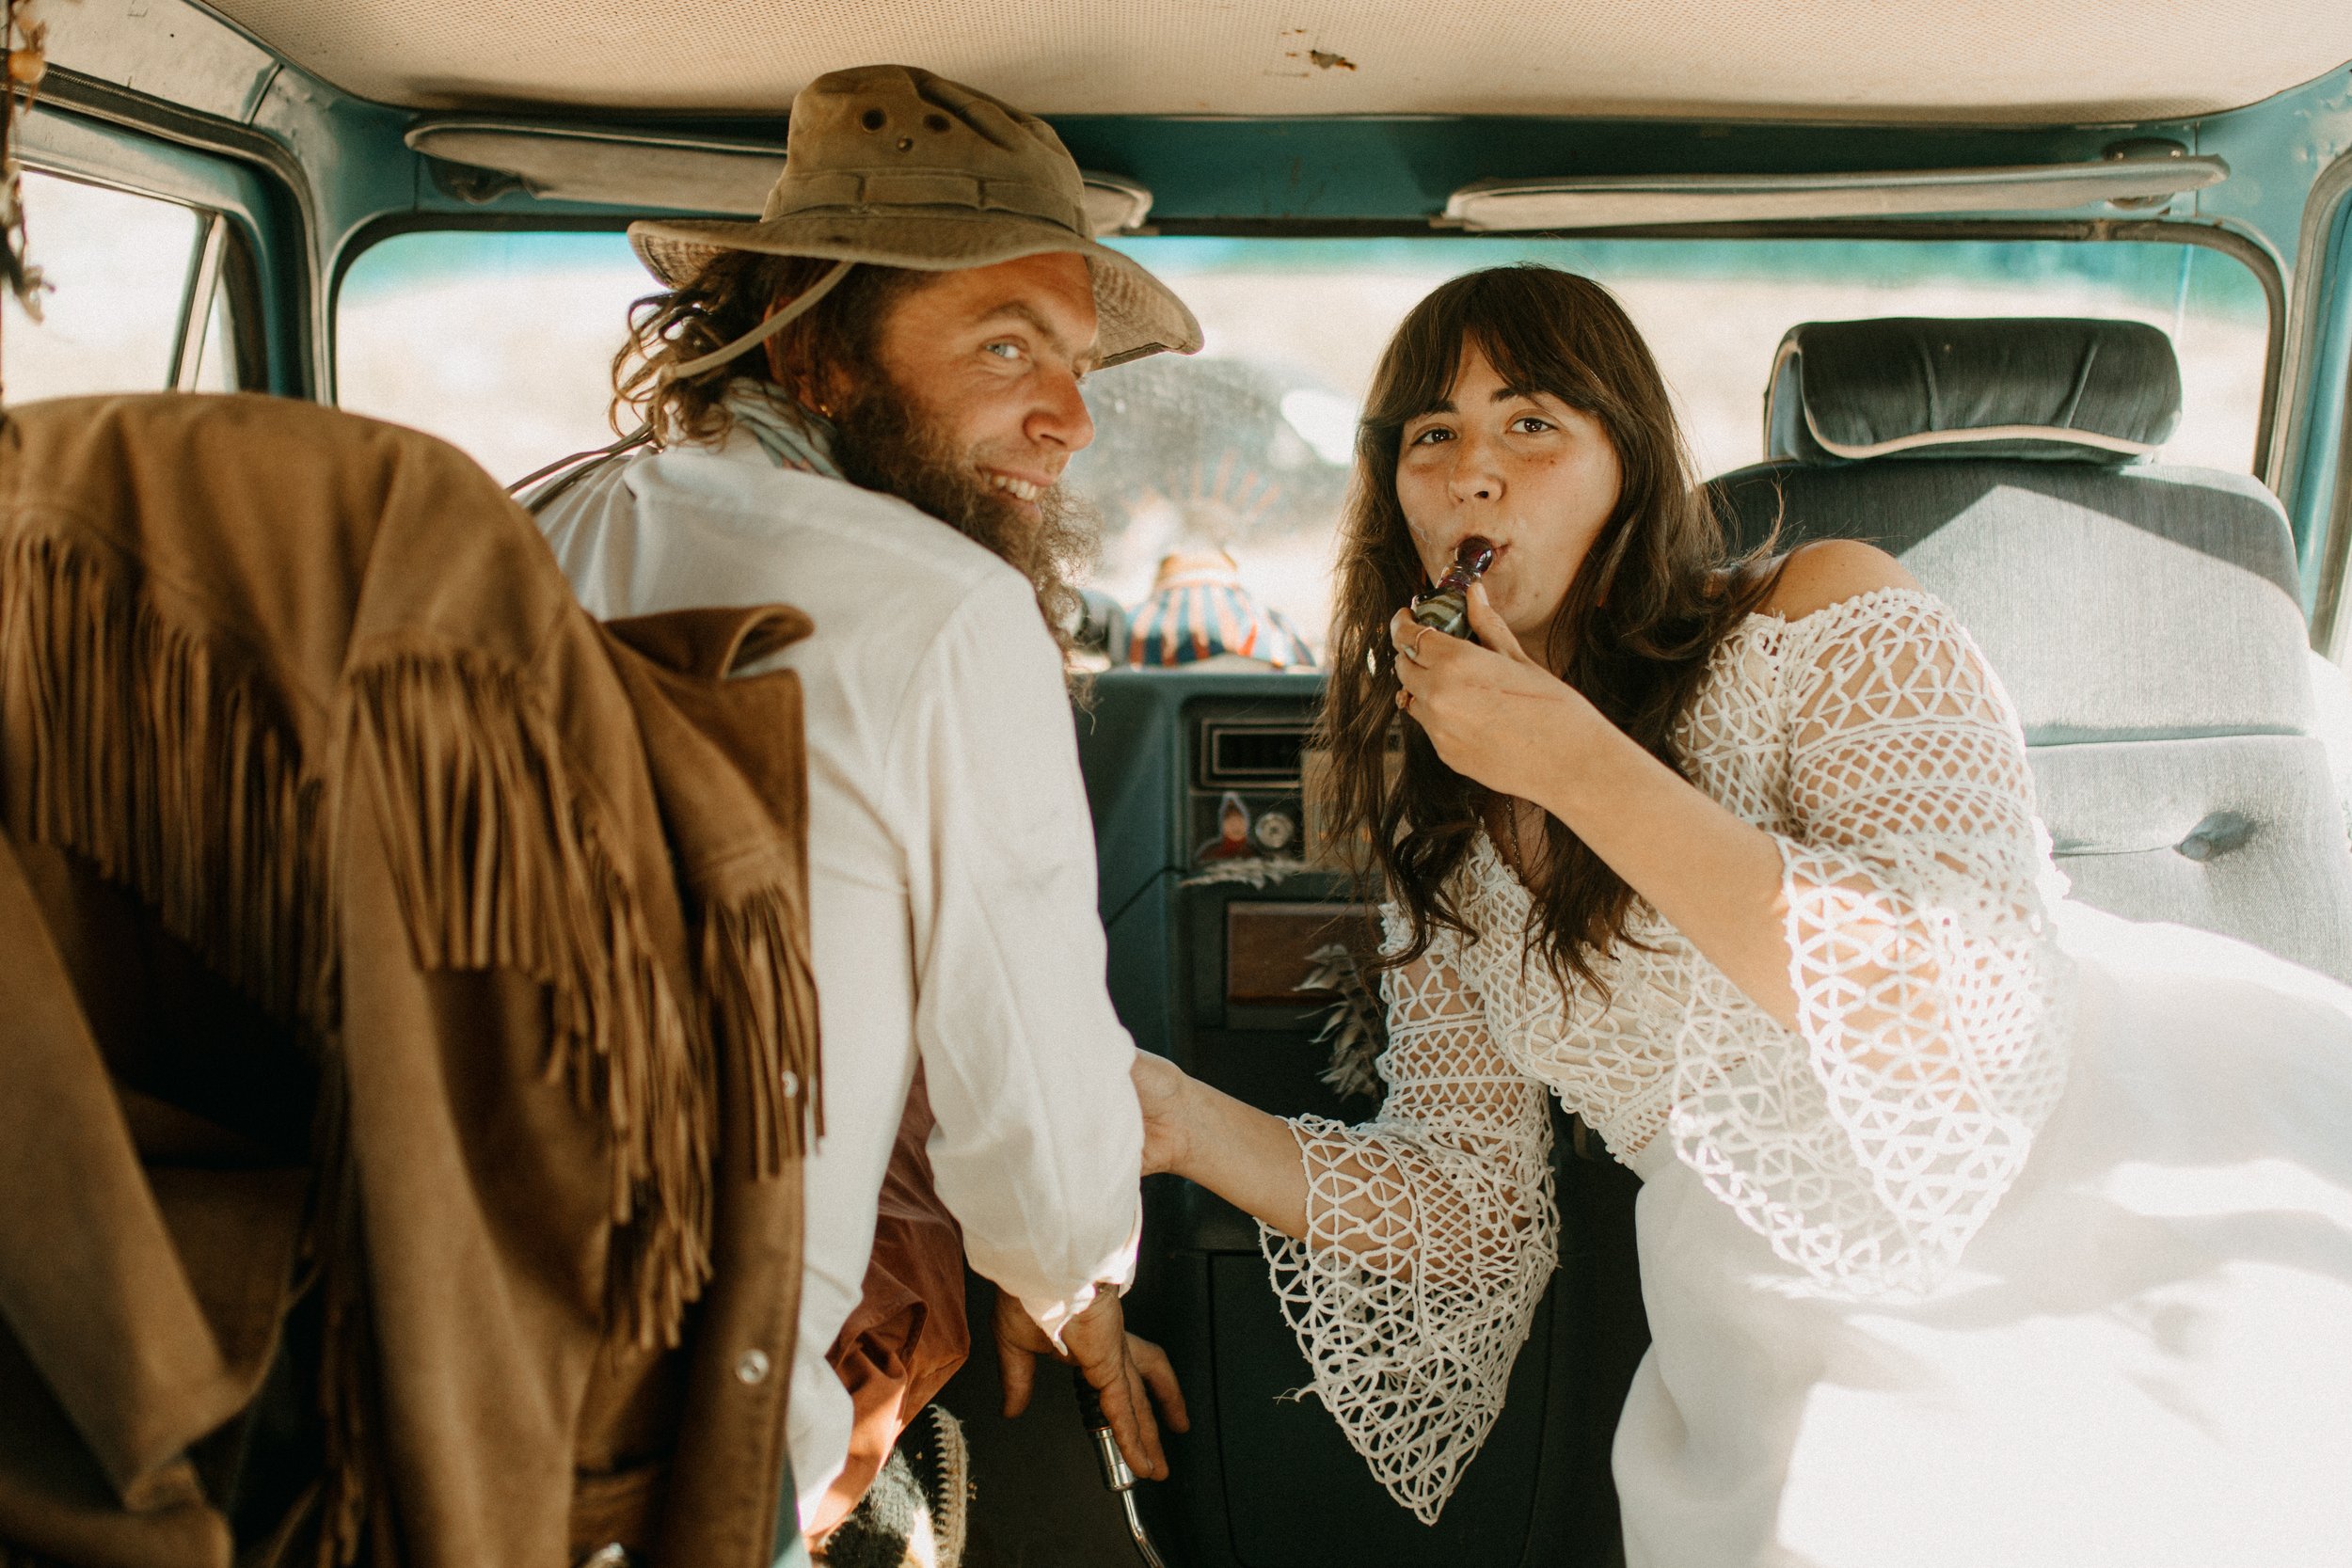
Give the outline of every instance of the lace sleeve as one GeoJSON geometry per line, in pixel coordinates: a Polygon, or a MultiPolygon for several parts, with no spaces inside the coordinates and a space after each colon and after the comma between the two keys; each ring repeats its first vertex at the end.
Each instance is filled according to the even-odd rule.
{"type": "MultiPolygon", "coordinates": [[[[1261,1227],[1278,1297],[1313,1370],[1313,1389],[1384,1488],[1424,1523],[1433,1523],[1499,1414],[1512,1366],[1556,1263],[1558,1223],[1551,1184],[1547,1090],[1516,1069],[1493,1044],[1477,999],[1453,963],[1454,934],[1447,931],[1416,964],[1388,975],[1390,1045],[1377,1065],[1390,1092],[1377,1117],[1354,1129],[1313,1117],[1293,1122],[1309,1180],[1306,1242],[1261,1227]]],[[[1402,944],[1402,922],[1385,911],[1391,952],[1402,944]]]]}
{"type": "Polygon", "coordinates": [[[1787,1259],[1842,1293],[1925,1291],[1944,1275],[2014,1178],[2065,1082],[2066,1044],[2054,997],[2063,962],[2046,927],[2037,885],[2043,861],[2022,736],[2005,694],[1965,631],[1941,604],[1913,590],[1883,590],[1819,611],[1790,626],[1781,685],[1790,767],[1789,832],[1781,836],[1786,936],[1799,1018],[1792,1037],[1708,967],[1677,1040],[1673,1130],[1677,1153],[1787,1259]]]}

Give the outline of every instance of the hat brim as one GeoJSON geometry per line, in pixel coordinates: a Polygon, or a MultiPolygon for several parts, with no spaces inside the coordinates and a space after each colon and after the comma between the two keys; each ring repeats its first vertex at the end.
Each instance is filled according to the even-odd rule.
{"type": "Polygon", "coordinates": [[[928,271],[962,270],[1050,252],[1077,254],[1088,261],[1096,302],[1101,362],[1106,367],[1161,351],[1193,354],[1202,346],[1202,330],[1187,307],[1148,270],[1122,253],[1053,223],[1003,212],[947,209],[917,213],[901,208],[886,212],[807,212],[763,221],[648,220],[631,224],[628,234],[639,258],[663,285],[676,289],[726,249],[853,261],[928,271]]]}

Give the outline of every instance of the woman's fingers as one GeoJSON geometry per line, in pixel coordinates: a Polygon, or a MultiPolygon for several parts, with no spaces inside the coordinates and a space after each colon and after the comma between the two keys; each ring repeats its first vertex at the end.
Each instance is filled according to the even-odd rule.
{"type": "Polygon", "coordinates": [[[1483,582],[1473,582],[1465,597],[1470,627],[1482,645],[1520,664],[1532,665],[1535,662],[1525,653],[1513,631],[1493,606],[1483,582]]]}
{"type": "Polygon", "coordinates": [[[1189,1142],[1183,1114],[1190,1080],[1180,1069],[1164,1058],[1138,1050],[1130,1071],[1144,1123],[1144,1143],[1140,1173],[1147,1176],[1183,1167],[1189,1154],[1189,1142]]]}
{"type": "Polygon", "coordinates": [[[1389,631],[1401,674],[1406,665],[1416,662],[1421,638],[1430,629],[1413,620],[1407,610],[1400,610],[1391,616],[1389,631]]]}

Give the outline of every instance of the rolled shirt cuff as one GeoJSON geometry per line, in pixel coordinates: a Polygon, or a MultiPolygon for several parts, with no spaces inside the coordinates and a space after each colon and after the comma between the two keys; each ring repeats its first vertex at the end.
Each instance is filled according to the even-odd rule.
{"type": "Polygon", "coordinates": [[[1094,1271],[1093,1280],[1068,1298],[1019,1297],[1023,1308],[1060,1351],[1068,1353],[1061,1334],[1068,1323],[1089,1306],[1105,1286],[1123,1295],[1133,1283],[1138,1256],[1142,1215],[1139,1201],[1125,1242],[1094,1271]]]}

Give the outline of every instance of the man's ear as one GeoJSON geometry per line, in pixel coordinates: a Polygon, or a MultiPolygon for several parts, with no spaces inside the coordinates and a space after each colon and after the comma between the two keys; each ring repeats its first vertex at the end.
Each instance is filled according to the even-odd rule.
{"type": "Polygon", "coordinates": [[[806,338],[797,330],[798,323],[764,345],[770,378],[796,403],[829,419],[847,400],[848,383],[838,367],[829,364],[820,367],[810,363],[806,338]]]}

